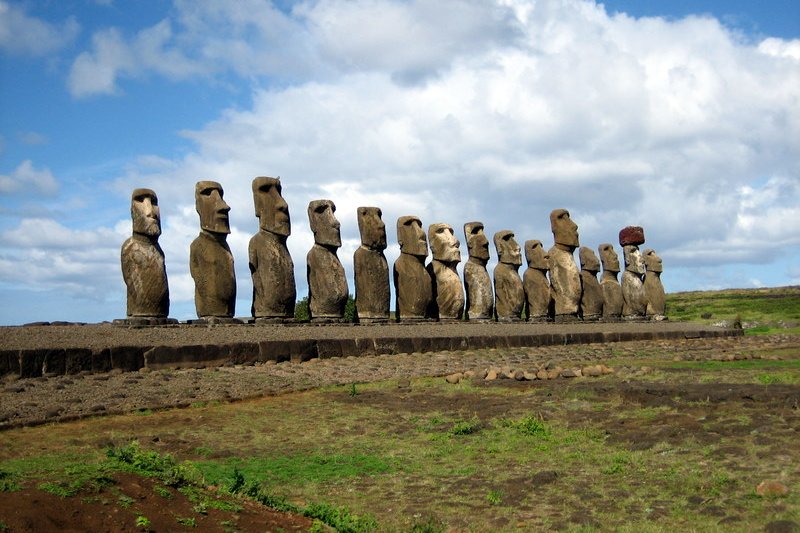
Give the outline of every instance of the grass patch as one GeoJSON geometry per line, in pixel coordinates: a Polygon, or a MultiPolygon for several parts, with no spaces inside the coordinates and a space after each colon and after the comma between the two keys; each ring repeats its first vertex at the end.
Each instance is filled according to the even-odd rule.
{"type": "Polygon", "coordinates": [[[222,484],[232,479],[234,490],[241,487],[245,478],[269,485],[316,483],[361,476],[370,476],[388,473],[395,469],[392,461],[374,455],[352,454],[314,454],[310,455],[280,456],[270,458],[228,459],[224,462],[212,461],[199,461],[194,464],[207,481],[213,484],[222,484]]]}
{"type": "Polygon", "coordinates": [[[800,370],[800,359],[787,360],[742,359],[744,360],[726,361],[713,361],[709,360],[697,361],[687,361],[665,362],[663,367],[686,369],[709,370],[739,370],[782,369],[795,369],[800,370]]]}

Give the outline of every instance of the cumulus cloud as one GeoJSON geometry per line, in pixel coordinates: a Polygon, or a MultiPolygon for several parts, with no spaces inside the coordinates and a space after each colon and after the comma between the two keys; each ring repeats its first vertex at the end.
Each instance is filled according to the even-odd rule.
{"type": "MultiPolygon", "coordinates": [[[[229,240],[236,261],[241,314],[248,313],[250,288],[246,246],[256,227],[249,180],[258,175],[281,175],[293,220],[289,247],[295,262],[299,296],[305,291],[305,255],[313,242],[305,211],[310,199],[329,198],[336,202],[345,244],[339,254],[352,281],[352,252],[358,242],[355,206],[376,205],[383,209],[390,242],[395,240],[395,220],[401,215],[418,214],[425,224],[447,221],[460,235],[463,222],[482,219],[489,235],[500,229],[514,229],[519,242],[535,238],[550,246],[549,211],[566,206],[580,227],[582,245],[616,242],[618,229],[631,224],[644,225],[648,244],[664,258],[666,288],[710,286],[722,279],[751,284],[754,275],[737,271],[715,280],[720,265],[770,264],[800,245],[800,61],[794,51],[798,42],[773,39],[748,44],[711,16],[671,20],[610,15],[596,2],[511,0],[455,3],[321,0],[301,3],[287,13],[257,0],[242,2],[176,2],[174,16],[129,37],[111,29],[94,35],[93,48],[75,60],[73,93],[83,95],[120,90],[121,79],[155,72],[174,79],[226,71],[249,77],[290,72],[280,85],[255,83],[251,106],[225,110],[201,129],[182,132],[195,146],[184,155],[156,154],[138,159],[114,184],[124,214],[131,188],[149,186],[159,193],[164,229],[162,240],[175,301],[192,301],[187,249],[198,230],[192,186],[200,178],[222,182],[234,227],[229,240]]],[[[393,243],[386,255],[392,262],[399,252],[393,243]]]]}
{"type": "Polygon", "coordinates": [[[73,41],[80,31],[79,23],[71,16],[60,24],[54,24],[28,14],[23,7],[0,0],[0,49],[14,54],[38,56],[44,55],[57,50],[73,41]]]}
{"type": "Polygon", "coordinates": [[[0,193],[5,194],[14,194],[32,192],[36,192],[48,195],[54,195],[59,190],[58,183],[50,170],[46,168],[40,169],[35,168],[31,160],[24,160],[10,175],[0,175],[0,193]]]}

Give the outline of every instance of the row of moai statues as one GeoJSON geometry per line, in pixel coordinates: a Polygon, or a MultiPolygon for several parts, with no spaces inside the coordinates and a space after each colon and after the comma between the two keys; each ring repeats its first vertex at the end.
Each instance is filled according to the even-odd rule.
{"type": "MultiPolygon", "coordinates": [[[[661,283],[661,260],[653,250],[638,251],[645,238],[642,228],[629,225],[618,234],[626,262],[621,284],[618,280],[620,262],[612,244],[599,245],[600,261],[589,247],[579,249],[580,270],[575,262],[574,252],[579,246],[578,230],[566,209],[556,209],[549,215],[555,244],[546,252],[540,240],[525,241],[526,272],[520,278],[521,250],[512,231],[503,230],[493,234],[498,260],[492,281],[486,267],[489,260],[489,243],[481,221],[463,224],[469,255],[463,270],[463,283],[455,268],[461,260],[460,244],[450,224],[433,223],[426,234],[418,216],[403,216],[396,221],[400,255],[393,265],[396,321],[440,320],[521,321],[622,320],[665,319],[664,289],[661,283]],[[432,258],[426,266],[429,242],[432,258]],[[601,260],[604,272],[598,282],[601,260]]],[[[287,202],[283,199],[280,178],[256,177],[251,184],[259,230],[249,241],[248,258],[253,285],[251,315],[256,323],[293,321],[296,296],[293,262],[285,242],[292,231],[287,202]]],[[[230,209],[223,198],[223,187],[215,181],[198,181],[195,187],[196,209],[200,219],[200,233],[190,246],[190,272],[195,284],[195,304],[200,323],[235,323],[236,282],[233,257],[227,242],[230,209]]],[[[133,235],[122,244],[121,263],[127,294],[127,323],[158,324],[176,322],[168,318],[169,292],[163,251],[157,243],[161,230],[157,195],[150,189],[134,189],[132,196],[133,235]]],[[[340,224],[335,216],[336,207],[331,200],[313,200],[308,207],[308,218],[315,242],[306,258],[310,318],[321,323],[342,321],[349,294],[345,272],[336,252],[341,246],[340,224]]],[[[362,245],[354,252],[355,311],[359,322],[378,323],[390,320],[390,275],[384,252],[388,244],[380,207],[360,207],[356,210],[362,245]]]]}

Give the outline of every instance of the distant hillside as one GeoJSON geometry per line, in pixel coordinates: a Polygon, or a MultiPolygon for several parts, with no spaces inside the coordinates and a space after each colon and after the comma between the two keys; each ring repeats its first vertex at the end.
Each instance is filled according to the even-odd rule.
{"type": "Polygon", "coordinates": [[[702,291],[680,292],[667,294],[667,314],[671,320],[687,320],[711,324],[720,324],[733,325],[738,319],[748,334],[773,333],[787,333],[800,334],[800,285],[772,288],[730,289],[715,291],[702,291]]]}

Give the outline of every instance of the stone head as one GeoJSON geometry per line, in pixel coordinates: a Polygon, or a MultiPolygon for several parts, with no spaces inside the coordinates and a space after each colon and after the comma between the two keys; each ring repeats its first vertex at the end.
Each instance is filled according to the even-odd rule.
{"type": "Polygon", "coordinates": [[[604,271],[618,273],[620,270],[620,265],[618,256],[612,244],[608,243],[599,245],[598,250],[604,271]]]}
{"type": "Polygon", "coordinates": [[[452,263],[461,261],[460,243],[454,234],[453,228],[449,224],[443,223],[436,223],[429,226],[428,235],[428,241],[429,241],[433,259],[444,262],[452,263]]]}
{"type": "Polygon", "coordinates": [[[226,234],[230,234],[229,215],[230,208],[223,199],[223,188],[218,182],[212,181],[197,181],[195,188],[196,209],[200,217],[200,224],[202,229],[213,233],[226,234]]]}
{"type": "Polygon", "coordinates": [[[153,190],[144,188],[137,188],[132,192],[131,203],[131,213],[133,224],[133,233],[144,235],[150,237],[157,237],[161,234],[160,215],[160,211],[156,194],[153,190]]]}
{"type": "Polygon", "coordinates": [[[651,249],[646,249],[643,253],[644,262],[647,271],[652,272],[658,273],[663,271],[662,259],[656,254],[655,250],[651,249]]]}
{"type": "Polygon", "coordinates": [[[256,177],[252,182],[252,188],[255,207],[255,214],[259,221],[259,225],[262,230],[282,236],[289,236],[291,232],[291,225],[288,205],[282,196],[282,190],[280,178],[266,177],[256,177]]]}
{"type": "Polygon", "coordinates": [[[548,268],[547,255],[545,250],[544,250],[542,242],[538,240],[529,240],[525,242],[525,254],[527,263],[530,268],[541,270],[547,270],[548,268]]]}
{"type": "Polygon", "coordinates": [[[397,219],[397,236],[401,251],[403,253],[416,256],[425,257],[428,255],[428,249],[426,237],[419,218],[415,216],[404,216],[397,219]]]}
{"type": "Polygon", "coordinates": [[[336,208],[334,203],[331,200],[323,199],[311,201],[308,206],[308,214],[310,226],[314,235],[315,243],[320,245],[334,247],[341,247],[340,223],[334,215],[336,208]]]}
{"type": "Polygon", "coordinates": [[[357,207],[357,213],[358,225],[361,237],[361,244],[369,249],[378,250],[385,250],[387,246],[387,241],[385,225],[382,219],[382,210],[377,207],[357,207]]]}
{"type": "Polygon", "coordinates": [[[568,248],[572,251],[579,246],[579,237],[577,225],[572,221],[568,210],[564,209],[554,209],[550,215],[551,229],[553,233],[555,244],[568,248]]]}
{"type": "Polygon", "coordinates": [[[469,256],[482,261],[488,261],[490,257],[489,252],[489,242],[484,232],[484,227],[483,223],[475,221],[476,222],[469,222],[464,224],[464,231],[468,249],[469,256]]]}
{"type": "Polygon", "coordinates": [[[581,269],[596,274],[600,269],[600,262],[592,249],[584,246],[579,248],[579,257],[581,269]]]}
{"type": "Polygon", "coordinates": [[[645,266],[638,246],[634,245],[627,245],[623,247],[623,252],[626,271],[641,275],[645,273],[645,266]]]}
{"type": "Polygon", "coordinates": [[[494,234],[493,240],[498,256],[498,262],[513,265],[518,267],[522,264],[520,247],[514,238],[514,233],[509,230],[501,230],[494,234]]]}

